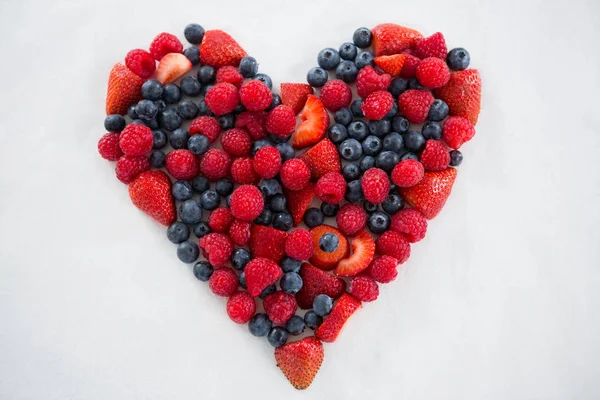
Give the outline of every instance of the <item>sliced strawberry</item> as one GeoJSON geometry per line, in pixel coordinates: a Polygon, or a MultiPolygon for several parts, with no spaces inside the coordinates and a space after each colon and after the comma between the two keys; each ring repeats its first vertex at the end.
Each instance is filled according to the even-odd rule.
{"type": "Polygon", "coordinates": [[[394,54],[396,55],[382,56],[376,57],[374,60],[375,64],[380,67],[383,71],[387,73],[393,77],[399,76],[402,70],[406,60],[408,56],[405,54],[394,54]]]}
{"type": "Polygon", "coordinates": [[[403,50],[414,46],[418,40],[422,39],[423,37],[421,33],[413,29],[390,23],[384,23],[372,28],[374,53],[376,57],[383,55],[391,55],[400,53],[403,50]]]}
{"type": "Polygon", "coordinates": [[[209,30],[205,32],[200,48],[200,58],[202,65],[208,65],[217,68],[227,65],[238,66],[242,58],[246,56],[247,54],[239,44],[228,34],[220,30],[209,30]]]}
{"type": "Polygon", "coordinates": [[[348,247],[348,242],[345,236],[337,229],[328,225],[321,225],[311,229],[310,232],[313,239],[314,248],[313,255],[310,259],[310,262],[314,265],[324,270],[333,270],[339,262],[348,255],[349,248],[348,247]],[[323,251],[320,247],[320,241],[323,235],[328,233],[337,236],[338,240],[338,246],[334,251],[330,252],[323,251]]]}
{"type": "Polygon", "coordinates": [[[285,195],[287,200],[288,209],[292,216],[294,221],[294,225],[298,225],[302,221],[304,214],[309,207],[315,195],[314,190],[314,183],[309,183],[306,187],[298,191],[284,190],[285,195]]]}
{"type": "Polygon", "coordinates": [[[127,113],[127,108],[141,99],[141,87],[145,81],[130,70],[124,64],[116,64],[112,69],[109,76],[106,100],[106,111],[107,115],[116,114],[123,114],[127,113]]]}
{"type": "Polygon", "coordinates": [[[346,322],[362,305],[360,301],[349,294],[345,293],[336,301],[330,314],[326,317],[324,321],[315,332],[316,337],[325,342],[334,342],[343,328],[346,322]]]}
{"type": "Polygon", "coordinates": [[[296,114],[300,112],[304,106],[306,102],[308,95],[312,95],[314,92],[312,86],[302,83],[281,83],[280,88],[280,93],[282,104],[289,106],[293,109],[296,114]]]}
{"type": "Polygon", "coordinates": [[[299,292],[296,295],[296,300],[300,309],[312,309],[314,299],[320,294],[325,294],[334,299],[339,297],[345,290],[346,284],[343,280],[328,273],[307,263],[303,263],[300,270],[300,276],[302,277],[303,285],[299,292]]]}
{"type": "Polygon", "coordinates": [[[249,246],[251,252],[254,258],[267,258],[279,263],[282,261],[285,255],[285,243],[287,236],[286,232],[269,227],[258,225],[254,225],[251,230],[251,234],[249,246]]]}
{"type": "Polygon", "coordinates": [[[339,276],[347,277],[351,276],[355,276],[367,268],[373,259],[376,247],[374,240],[366,230],[360,230],[351,241],[352,253],[348,258],[341,260],[335,269],[334,273],[339,276]]]}
{"type": "Polygon", "coordinates": [[[449,82],[444,86],[434,91],[435,96],[445,101],[449,105],[450,115],[460,116],[467,119],[475,126],[477,122],[480,110],[481,94],[481,78],[478,70],[472,69],[468,70],[453,72],[449,82]]]}
{"type": "Polygon", "coordinates": [[[426,172],[422,180],[414,186],[407,188],[400,188],[399,190],[402,195],[413,207],[419,211],[428,219],[432,219],[440,212],[449,196],[456,178],[457,172],[456,168],[448,168],[442,171],[426,172]]]}
{"type": "Polygon", "coordinates": [[[190,60],[182,54],[178,53],[171,53],[164,56],[160,61],[157,68],[155,79],[164,84],[172,82],[179,78],[189,71],[192,67],[190,60]]]}
{"type": "Polygon", "coordinates": [[[316,338],[311,336],[298,341],[286,344],[275,349],[275,357],[277,365],[281,370],[289,381],[296,389],[301,390],[305,389],[309,387],[321,366],[324,357],[323,344],[316,338]]]}
{"type": "Polygon", "coordinates": [[[325,138],[298,157],[306,162],[311,172],[311,178],[317,180],[325,174],[329,172],[341,172],[341,165],[339,153],[334,143],[327,138],[325,138]]]}
{"type": "Polygon", "coordinates": [[[329,125],[330,117],[321,100],[317,97],[309,94],[304,107],[300,114],[300,117],[303,122],[300,123],[292,137],[292,146],[295,148],[304,148],[316,143],[324,136],[329,125]]]}

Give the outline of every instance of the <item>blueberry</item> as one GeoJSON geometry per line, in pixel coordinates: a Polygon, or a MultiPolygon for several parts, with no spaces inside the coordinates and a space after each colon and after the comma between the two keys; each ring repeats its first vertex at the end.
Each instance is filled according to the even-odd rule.
{"type": "Polygon", "coordinates": [[[383,150],[393,151],[397,153],[401,150],[404,143],[403,138],[402,140],[402,135],[397,132],[389,132],[383,139],[383,150]]]}
{"type": "Polygon", "coordinates": [[[178,113],[173,109],[168,108],[158,113],[158,120],[161,127],[168,131],[172,131],[180,127],[182,123],[182,120],[178,113]]]}
{"type": "Polygon", "coordinates": [[[179,207],[179,216],[182,221],[187,224],[196,224],[200,222],[202,217],[203,212],[200,206],[197,201],[190,199],[183,202],[179,207]]]}
{"type": "Polygon", "coordinates": [[[275,179],[264,179],[259,182],[258,187],[265,197],[270,197],[282,193],[282,188],[279,182],[275,179]]]}
{"type": "Polygon", "coordinates": [[[158,81],[153,79],[149,79],[142,84],[141,91],[142,97],[145,99],[154,101],[162,98],[163,92],[163,88],[162,84],[158,81]]]}
{"type": "Polygon", "coordinates": [[[347,42],[341,45],[339,49],[339,55],[342,59],[354,61],[357,55],[357,48],[353,43],[347,42]]]}
{"type": "Polygon", "coordinates": [[[253,221],[257,224],[267,226],[271,224],[273,220],[273,215],[271,211],[267,208],[264,208],[260,215],[253,221]]]}
{"type": "Polygon", "coordinates": [[[364,197],[362,189],[361,181],[357,179],[349,182],[348,181],[345,195],[345,199],[349,202],[355,203],[361,201],[364,197]]]}
{"type": "Polygon", "coordinates": [[[367,28],[366,27],[362,27],[357,29],[356,29],[353,35],[353,41],[356,46],[362,48],[366,48],[370,46],[372,41],[372,35],[371,31],[367,28]]]}
{"type": "Polygon", "coordinates": [[[325,294],[320,294],[316,296],[313,302],[313,309],[315,313],[319,316],[324,317],[330,313],[333,306],[333,299],[325,294]]]}
{"type": "Polygon", "coordinates": [[[323,68],[317,67],[312,67],[307,74],[307,80],[308,84],[314,87],[321,87],[327,82],[328,78],[327,72],[323,68]]]}
{"type": "Polygon", "coordinates": [[[275,213],[280,213],[286,211],[287,207],[287,202],[286,197],[282,194],[276,194],[274,195],[268,199],[268,205],[271,211],[275,213]]]}
{"type": "Polygon", "coordinates": [[[272,93],[272,101],[270,105],[267,109],[268,112],[277,106],[282,104],[282,102],[281,98],[278,94],[274,93],[272,93]]]}
{"type": "Polygon", "coordinates": [[[198,102],[198,115],[203,116],[214,116],[214,114],[210,110],[207,105],[204,99],[203,99],[198,102]]]}
{"type": "Polygon", "coordinates": [[[369,169],[374,167],[376,162],[375,158],[372,156],[364,156],[359,163],[359,167],[361,171],[363,173],[369,169]]]}
{"type": "Polygon", "coordinates": [[[203,27],[199,24],[191,23],[186,26],[184,30],[184,35],[186,39],[189,43],[197,45],[197,44],[201,44],[205,31],[203,27]]]}
{"type": "Polygon", "coordinates": [[[210,184],[207,178],[200,176],[196,176],[192,181],[192,186],[194,190],[198,193],[203,193],[208,190],[209,190],[210,184]]]}
{"type": "Polygon", "coordinates": [[[147,121],[143,121],[143,124],[153,130],[159,129],[160,126],[156,117],[155,117],[152,119],[147,121]]]}
{"type": "Polygon", "coordinates": [[[365,122],[361,121],[355,121],[350,123],[347,129],[348,135],[351,138],[361,141],[366,138],[369,132],[368,126],[365,122]]]}
{"type": "Polygon", "coordinates": [[[427,118],[430,121],[434,121],[438,122],[441,121],[447,117],[449,113],[449,108],[447,104],[443,100],[439,99],[435,99],[430,107],[427,118]]]}
{"type": "Polygon", "coordinates": [[[234,268],[238,270],[244,270],[245,267],[252,258],[251,254],[248,250],[241,248],[237,248],[231,256],[231,263],[234,268]]]}
{"type": "Polygon", "coordinates": [[[213,269],[211,265],[206,261],[200,261],[195,264],[193,268],[193,273],[196,278],[201,281],[205,282],[209,280],[213,272],[213,269]]]}
{"type": "Polygon", "coordinates": [[[292,158],[294,158],[295,154],[295,152],[291,145],[290,145],[286,143],[280,143],[275,146],[279,151],[282,158],[282,162],[284,162],[292,158]]]}
{"type": "Polygon", "coordinates": [[[404,200],[398,195],[392,192],[384,201],[381,206],[386,213],[390,215],[394,215],[404,207],[404,200]]]}
{"type": "Polygon", "coordinates": [[[272,88],[272,82],[271,78],[267,75],[263,73],[257,73],[253,78],[254,80],[258,80],[263,82],[271,91],[272,88]]]}
{"type": "Polygon", "coordinates": [[[198,107],[191,99],[185,99],[178,103],[177,111],[180,116],[185,120],[190,120],[196,117],[198,113],[198,107]]]}
{"type": "Polygon", "coordinates": [[[373,212],[377,211],[378,206],[366,200],[365,200],[363,204],[363,206],[364,210],[368,213],[373,213],[373,212]]]}
{"type": "Polygon", "coordinates": [[[272,325],[271,321],[265,313],[258,313],[252,317],[249,322],[248,327],[252,335],[259,337],[262,337],[267,335],[271,329],[272,325]]]}
{"type": "Polygon", "coordinates": [[[262,300],[263,299],[267,296],[276,292],[277,288],[275,284],[272,284],[263,290],[259,296],[262,300]]]}
{"type": "Polygon", "coordinates": [[[343,177],[344,177],[346,181],[352,181],[358,179],[360,176],[360,169],[358,165],[350,163],[345,165],[344,166],[342,170],[343,177]]]}
{"type": "Polygon", "coordinates": [[[316,227],[317,226],[323,224],[324,220],[324,216],[320,209],[318,208],[310,207],[305,213],[303,219],[304,223],[310,228],[316,227]]]}
{"type": "Polygon", "coordinates": [[[392,120],[392,130],[399,133],[403,133],[407,132],[410,127],[410,123],[405,117],[401,116],[395,116],[392,120]]]}
{"type": "Polygon", "coordinates": [[[206,84],[208,85],[203,85],[200,92],[200,95],[205,96],[206,96],[207,92],[214,86],[211,84],[206,84]]]}
{"type": "Polygon", "coordinates": [[[136,112],[139,118],[145,121],[149,121],[156,117],[158,112],[158,108],[153,101],[144,99],[139,101],[136,106],[136,112]]]}
{"type": "Polygon", "coordinates": [[[383,151],[377,156],[376,160],[376,164],[377,168],[380,168],[387,172],[391,172],[395,165],[401,160],[398,154],[392,151],[383,151]]]}
{"type": "Polygon", "coordinates": [[[319,243],[319,248],[323,251],[328,253],[333,252],[337,250],[339,246],[339,239],[337,235],[330,233],[326,233],[320,238],[319,243]]]}
{"type": "Polygon", "coordinates": [[[170,136],[169,141],[170,145],[175,149],[185,149],[187,146],[189,138],[189,134],[186,130],[182,128],[178,128],[173,131],[170,136]]]}
{"type": "Polygon", "coordinates": [[[369,217],[367,221],[367,225],[370,231],[376,234],[381,234],[388,230],[390,225],[390,219],[389,215],[383,212],[379,211],[374,211],[369,217]]]}
{"type": "Polygon", "coordinates": [[[362,148],[361,144],[358,140],[351,138],[353,139],[348,139],[342,142],[339,147],[339,152],[342,158],[349,161],[354,161],[359,159],[362,155],[362,148]]]}
{"type": "Polygon", "coordinates": [[[349,125],[352,121],[352,113],[349,108],[342,108],[337,111],[336,111],[334,115],[334,119],[336,123],[345,126],[349,125]]]}
{"type": "Polygon", "coordinates": [[[408,79],[408,88],[410,89],[419,90],[423,90],[425,89],[420,83],[416,77],[415,77],[408,79]]]}
{"type": "Polygon", "coordinates": [[[340,208],[338,204],[330,204],[323,202],[320,207],[320,208],[322,212],[325,217],[332,217],[336,216],[340,208]]]}
{"type": "Polygon", "coordinates": [[[363,115],[361,107],[362,107],[362,103],[363,99],[359,98],[352,101],[350,109],[354,117],[360,118],[365,116],[363,115]]]}
{"type": "Polygon", "coordinates": [[[301,266],[301,262],[290,257],[285,257],[281,265],[282,270],[287,273],[290,272],[299,273],[301,266]]]}
{"type": "Polygon", "coordinates": [[[118,114],[113,114],[106,117],[104,121],[104,125],[105,129],[109,132],[115,132],[119,133],[124,129],[126,125],[126,121],[124,117],[118,114]]]}
{"type": "Polygon", "coordinates": [[[135,105],[130,105],[127,111],[128,116],[133,120],[138,119],[138,116],[136,112],[135,105]]]}
{"type": "Polygon", "coordinates": [[[336,69],[336,78],[342,80],[347,83],[351,83],[355,81],[357,77],[358,73],[358,69],[354,62],[346,60],[342,60],[339,64],[336,69]]]}
{"type": "Polygon", "coordinates": [[[302,287],[303,283],[302,279],[298,273],[293,272],[289,272],[284,274],[280,281],[280,286],[283,291],[290,294],[295,294],[299,292],[302,287]]]}
{"type": "Polygon", "coordinates": [[[159,112],[165,109],[167,105],[165,101],[162,99],[157,99],[159,100],[155,100],[154,103],[156,105],[159,112]]]}
{"type": "Polygon", "coordinates": [[[216,75],[216,71],[213,67],[206,65],[199,67],[197,74],[197,78],[199,82],[203,85],[214,83],[216,75]]]}
{"type": "Polygon", "coordinates": [[[450,152],[450,163],[449,165],[453,167],[459,166],[462,162],[463,161],[463,157],[462,153],[458,150],[453,150],[451,151],[450,152]]]}
{"type": "Polygon", "coordinates": [[[419,158],[417,154],[410,152],[406,152],[400,157],[400,161],[405,161],[403,160],[411,159],[419,161],[419,158]]]}
{"type": "Polygon", "coordinates": [[[192,185],[188,182],[183,180],[179,180],[173,183],[172,190],[172,194],[175,199],[179,201],[184,201],[192,198],[193,192],[192,185]]]}
{"type": "Polygon", "coordinates": [[[246,281],[245,277],[245,273],[243,271],[239,274],[238,279],[239,284],[242,288],[247,289],[246,281]]]}
{"type": "Polygon", "coordinates": [[[246,56],[241,59],[239,66],[239,70],[243,77],[247,78],[251,78],[255,76],[258,70],[258,65],[257,61],[254,57],[246,56]]]}
{"type": "Polygon", "coordinates": [[[336,68],[340,62],[340,54],[335,49],[331,48],[325,48],[319,52],[317,59],[319,66],[325,70],[332,70],[336,68]]]}
{"type": "Polygon", "coordinates": [[[225,200],[226,206],[226,207],[230,208],[231,198],[231,194],[227,196],[225,200]]]}
{"type": "Polygon", "coordinates": [[[373,66],[374,64],[374,54],[369,51],[362,51],[357,54],[357,55],[355,59],[355,64],[357,68],[361,69],[367,66],[373,66]]]}
{"type": "Polygon", "coordinates": [[[323,321],[323,318],[315,313],[314,311],[310,310],[305,313],[304,317],[304,321],[306,325],[309,329],[315,330],[320,326],[323,321]]]}
{"type": "Polygon", "coordinates": [[[151,153],[150,158],[150,163],[153,168],[160,168],[164,167],[166,158],[166,156],[164,152],[160,150],[155,150],[151,153]]]}
{"type": "Polygon", "coordinates": [[[283,328],[278,326],[274,326],[269,332],[267,338],[270,344],[274,347],[279,347],[283,345],[287,342],[288,338],[288,332],[283,328]]]}
{"type": "Polygon", "coordinates": [[[286,330],[289,334],[294,335],[298,335],[304,332],[305,327],[305,323],[303,318],[299,316],[295,315],[294,315],[287,321],[286,326],[286,330]]]}
{"type": "Polygon", "coordinates": [[[415,152],[420,152],[425,148],[426,140],[421,132],[414,131],[410,131],[403,135],[404,146],[408,151],[415,152]]]}
{"type": "Polygon", "coordinates": [[[197,155],[201,155],[205,153],[208,149],[210,145],[208,138],[203,135],[199,134],[193,134],[188,140],[187,147],[193,154],[197,155]]]}
{"type": "Polygon", "coordinates": [[[329,139],[335,144],[339,144],[349,137],[345,126],[338,123],[335,124],[331,126],[330,126],[328,134],[329,139]]]}
{"type": "Polygon", "coordinates": [[[469,66],[470,60],[470,55],[466,49],[462,48],[454,48],[448,52],[447,56],[446,61],[450,69],[457,71],[464,70],[469,66]]]}
{"type": "Polygon", "coordinates": [[[291,135],[283,137],[282,137],[268,133],[268,139],[274,144],[278,144],[287,142],[291,137],[291,135]]]}
{"type": "Polygon", "coordinates": [[[156,149],[161,149],[165,147],[167,142],[167,136],[163,131],[159,130],[154,130],[153,133],[153,148],[156,149]]]}
{"type": "Polygon", "coordinates": [[[381,151],[382,147],[382,141],[379,137],[372,135],[368,135],[362,143],[363,153],[368,156],[372,156],[377,155],[381,151]]]}
{"type": "Polygon", "coordinates": [[[233,112],[237,115],[242,113],[242,112],[246,111],[246,108],[241,103],[237,105],[233,112]]]}
{"type": "Polygon", "coordinates": [[[227,196],[233,192],[234,185],[232,181],[231,180],[226,178],[222,178],[217,181],[215,185],[215,189],[218,194],[222,196],[227,196]]]}
{"type": "Polygon", "coordinates": [[[177,255],[180,260],[185,263],[191,263],[195,262],[198,258],[199,254],[199,249],[197,244],[191,241],[184,241],[178,245],[177,250],[177,255]]]}
{"type": "Polygon", "coordinates": [[[401,78],[397,77],[399,78],[394,78],[391,82],[389,88],[388,86],[388,91],[391,93],[394,98],[398,98],[403,92],[407,90],[408,86],[408,81],[405,79],[401,78]]]}
{"type": "Polygon", "coordinates": [[[186,96],[194,97],[200,94],[201,89],[201,85],[197,78],[192,76],[186,76],[180,81],[181,90],[186,96]]]}
{"type": "Polygon", "coordinates": [[[291,215],[289,213],[285,212],[276,213],[273,219],[273,223],[272,223],[274,228],[282,231],[286,231],[290,230],[293,225],[293,219],[291,215]]]}
{"type": "Polygon", "coordinates": [[[385,116],[385,118],[392,118],[398,114],[398,105],[396,100],[393,100],[393,104],[391,109],[390,110],[385,116]]]}
{"type": "Polygon", "coordinates": [[[144,125],[144,121],[143,121],[139,119],[136,119],[132,121],[131,124],[135,124],[144,125]]]}
{"type": "Polygon", "coordinates": [[[183,53],[193,65],[198,65],[200,62],[200,52],[198,47],[196,46],[191,46],[187,48],[186,48],[183,53]]]}
{"type": "Polygon", "coordinates": [[[166,103],[170,104],[174,104],[178,102],[181,98],[182,97],[181,90],[176,84],[170,83],[165,85],[163,89],[162,98],[166,103]]]}
{"type": "Polygon", "coordinates": [[[216,209],[220,204],[221,199],[218,193],[214,190],[207,190],[201,194],[200,199],[200,204],[203,209],[210,211],[216,209]]]}
{"type": "Polygon", "coordinates": [[[254,141],[251,150],[251,155],[254,156],[257,151],[261,148],[267,146],[271,146],[271,144],[268,140],[264,139],[259,139],[261,140],[254,141]]]}
{"type": "Polygon", "coordinates": [[[211,229],[205,221],[202,221],[195,225],[194,226],[193,230],[195,237],[200,238],[206,235],[206,234],[210,233],[211,229]]]}
{"type": "Polygon", "coordinates": [[[423,126],[421,132],[423,137],[427,140],[431,139],[436,140],[437,140],[441,139],[442,135],[442,128],[440,124],[436,122],[426,122],[423,126]]]}
{"type": "Polygon", "coordinates": [[[227,130],[231,129],[234,127],[235,123],[235,115],[232,113],[227,113],[229,114],[222,115],[217,118],[218,122],[222,129],[227,130]]]}
{"type": "Polygon", "coordinates": [[[179,244],[189,239],[190,234],[190,230],[188,226],[182,222],[178,221],[171,224],[167,229],[167,237],[169,241],[175,244],[179,244]]]}

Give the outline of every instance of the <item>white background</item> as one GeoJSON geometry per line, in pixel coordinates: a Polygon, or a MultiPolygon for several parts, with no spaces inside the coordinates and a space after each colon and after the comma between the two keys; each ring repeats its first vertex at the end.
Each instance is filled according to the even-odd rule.
{"type": "Polygon", "coordinates": [[[334,2],[184,1],[66,1],[0,0],[0,139],[3,150],[0,162],[0,400],[136,399],[380,399],[600,399],[600,251],[600,136],[599,77],[600,3],[594,0],[552,1],[354,1],[334,2]],[[475,139],[463,148],[465,157],[452,196],[442,214],[431,223],[427,238],[416,246],[398,281],[382,288],[380,298],[355,315],[335,344],[327,345],[324,365],[308,392],[295,392],[276,367],[270,345],[228,320],[223,299],[217,298],[176,259],[174,246],[165,239],[164,229],[136,210],[129,202],[125,186],[114,178],[113,166],[99,158],[95,146],[103,131],[105,85],[110,68],[132,48],[145,47],[159,31],[172,31],[182,37],[183,28],[189,21],[229,31],[276,81],[302,81],[320,49],[350,40],[356,27],[391,21],[417,28],[427,35],[442,30],[450,47],[466,46],[484,81],[483,108],[475,139]]]}

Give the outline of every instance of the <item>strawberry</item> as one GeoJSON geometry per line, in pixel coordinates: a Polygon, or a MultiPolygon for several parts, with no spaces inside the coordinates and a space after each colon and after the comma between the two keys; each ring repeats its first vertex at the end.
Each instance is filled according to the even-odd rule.
{"type": "Polygon", "coordinates": [[[367,268],[373,259],[375,252],[375,243],[369,233],[365,230],[361,230],[351,241],[352,251],[352,255],[349,257],[341,260],[334,271],[335,275],[346,277],[351,276],[355,276],[367,268]]]}
{"type": "Polygon", "coordinates": [[[298,126],[292,137],[292,146],[295,148],[304,148],[316,143],[324,136],[329,125],[330,117],[324,105],[320,99],[313,95],[308,95],[307,100],[299,116],[302,121],[298,126]]]}
{"type": "Polygon", "coordinates": [[[400,193],[413,207],[419,211],[428,219],[433,219],[441,210],[450,194],[457,175],[457,170],[453,168],[448,168],[442,171],[425,172],[423,179],[414,186],[407,188],[399,188],[400,193]]]}
{"type": "Polygon", "coordinates": [[[292,108],[297,115],[300,112],[304,106],[306,102],[308,95],[312,95],[314,92],[313,88],[310,85],[302,83],[281,83],[280,88],[280,93],[282,104],[286,105],[292,108]]]}
{"type": "Polygon", "coordinates": [[[322,363],[324,356],[323,345],[319,340],[312,336],[295,342],[286,344],[275,349],[275,357],[277,365],[282,371],[286,377],[296,389],[301,390],[308,388],[316,375],[322,363]]]}
{"type": "Polygon", "coordinates": [[[327,138],[325,138],[298,157],[305,161],[311,172],[312,179],[317,180],[328,172],[340,172],[341,168],[341,164],[339,154],[336,145],[327,138]]]}
{"type": "Polygon", "coordinates": [[[344,326],[346,322],[353,314],[356,311],[362,306],[361,302],[349,294],[345,293],[336,301],[330,314],[326,317],[324,321],[315,332],[316,337],[325,342],[334,342],[344,326]]]}
{"type": "Polygon", "coordinates": [[[267,258],[279,263],[282,261],[285,255],[285,243],[287,238],[287,234],[286,232],[269,227],[258,225],[254,225],[251,230],[251,234],[249,246],[251,252],[254,258],[267,258]]]}
{"type": "Polygon", "coordinates": [[[430,36],[422,39],[418,41],[415,45],[414,51],[414,55],[422,59],[430,57],[434,57],[439,58],[445,60],[448,52],[444,37],[442,33],[438,32],[430,36]]]}
{"type": "Polygon", "coordinates": [[[376,57],[374,60],[375,64],[380,67],[383,71],[387,73],[393,77],[399,76],[402,70],[406,60],[408,56],[405,54],[394,54],[396,55],[382,56],[376,57]]]}
{"type": "Polygon", "coordinates": [[[403,50],[414,46],[416,42],[423,38],[422,34],[415,30],[391,23],[386,23],[375,26],[372,30],[374,53],[376,57],[383,55],[391,55],[400,53],[403,50]]]}
{"type": "Polygon", "coordinates": [[[415,77],[417,68],[421,62],[419,58],[405,52],[406,58],[402,70],[400,73],[400,77],[405,79],[409,79],[415,77]]]}
{"type": "Polygon", "coordinates": [[[203,65],[208,65],[217,68],[227,65],[238,66],[242,58],[248,55],[235,40],[228,34],[220,30],[209,30],[205,32],[200,48],[200,60],[203,65]]]}
{"type": "Polygon", "coordinates": [[[314,190],[315,185],[313,183],[309,183],[306,187],[300,190],[296,191],[286,190],[284,191],[287,201],[288,209],[292,216],[294,221],[294,225],[298,225],[302,221],[304,214],[309,207],[315,195],[314,190]]]}
{"type": "Polygon", "coordinates": [[[316,296],[320,294],[325,294],[334,299],[338,297],[344,292],[346,284],[343,280],[332,275],[308,263],[303,263],[300,270],[300,276],[302,277],[303,285],[299,292],[296,295],[296,300],[300,309],[311,309],[313,306],[313,302],[316,296]]]}
{"type": "Polygon", "coordinates": [[[118,63],[112,69],[109,76],[106,100],[106,115],[117,114],[125,115],[129,106],[137,102],[142,98],[141,93],[141,87],[145,80],[141,78],[131,71],[125,65],[118,63]]]}
{"type": "Polygon", "coordinates": [[[313,238],[314,250],[313,255],[310,259],[310,262],[321,269],[326,270],[331,270],[335,268],[339,261],[348,255],[348,242],[345,236],[337,229],[328,225],[320,225],[311,229],[310,232],[313,238]],[[338,246],[333,252],[326,252],[320,248],[320,241],[323,235],[328,233],[337,236],[338,240],[338,246]]]}
{"type": "Polygon", "coordinates": [[[155,79],[162,83],[163,85],[174,81],[182,76],[192,68],[192,64],[188,58],[182,54],[178,53],[169,53],[162,58],[159,63],[156,72],[155,79]]]}
{"type": "Polygon", "coordinates": [[[163,225],[168,226],[175,221],[176,217],[175,205],[171,193],[171,182],[167,174],[159,170],[145,171],[137,177],[129,186],[129,195],[134,205],[139,209],[144,212],[163,225]]]}
{"type": "Polygon", "coordinates": [[[434,91],[434,96],[444,101],[448,104],[451,115],[464,117],[470,121],[472,125],[476,125],[480,111],[481,95],[481,78],[478,70],[472,69],[468,70],[453,72],[448,83],[444,86],[434,91]]]}

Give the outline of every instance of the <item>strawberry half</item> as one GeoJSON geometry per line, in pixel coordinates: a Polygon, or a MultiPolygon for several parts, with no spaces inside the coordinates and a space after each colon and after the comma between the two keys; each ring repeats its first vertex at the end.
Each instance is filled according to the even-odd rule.
{"type": "Polygon", "coordinates": [[[311,336],[295,342],[286,344],[275,349],[275,358],[277,365],[282,371],[286,377],[295,388],[301,390],[306,389],[312,382],[320,368],[324,357],[323,345],[319,340],[311,336]]]}
{"type": "Polygon", "coordinates": [[[106,101],[106,111],[107,115],[116,114],[126,114],[129,106],[138,102],[142,98],[141,93],[141,87],[145,81],[130,70],[125,65],[118,63],[111,69],[108,82],[106,101]]]}
{"type": "Polygon", "coordinates": [[[329,125],[330,117],[321,100],[317,97],[313,95],[308,95],[307,100],[299,116],[303,122],[300,123],[292,137],[292,146],[295,148],[303,148],[314,144],[320,140],[324,135],[329,125]]]}
{"type": "Polygon", "coordinates": [[[450,115],[460,116],[469,120],[474,127],[477,122],[480,111],[481,95],[481,78],[478,70],[472,69],[468,70],[453,72],[448,83],[444,86],[434,91],[434,95],[447,103],[450,111],[450,115]]]}
{"type": "Polygon", "coordinates": [[[314,299],[320,294],[325,294],[334,299],[339,297],[344,291],[346,286],[345,281],[307,263],[303,263],[300,270],[300,275],[303,281],[303,285],[299,292],[296,295],[296,300],[300,309],[312,309],[314,299]]]}
{"type": "Polygon", "coordinates": [[[348,247],[348,242],[345,236],[337,229],[328,225],[320,225],[313,228],[310,231],[313,241],[314,246],[313,255],[309,261],[313,264],[321,269],[328,271],[334,269],[340,261],[348,255],[349,248],[348,247]],[[320,241],[323,235],[328,233],[335,235],[338,239],[338,246],[334,251],[330,252],[323,251],[320,247],[320,241]]]}
{"type": "Polygon", "coordinates": [[[168,226],[175,221],[176,217],[175,205],[171,193],[171,182],[167,174],[159,170],[145,171],[137,177],[129,186],[129,195],[134,205],[139,209],[144,212],[163,225],[168,226]]]}
{"type": "Polygon", "coordinates": [[[209,30],[205,32],[200,48],[200,58],[202,65],[208,65],[217,68],[222,66],[231,65],[237,67],[243,57],[247,55],[244,49],[228,34],[221,30],[209,30]]]}
{"type": "Polygon", "coordinates": [[[350,276],[355,276],[367,268],[373,259],[376,247],[374,240],[366,230],[360,230],[351,241],[352,250],[352,254],[351,256],[340,261],[334,271],[337,276],[349,277],[350,276]]]}
{"type": "Polygon", "coordinates": [[[192,68],[192,64],[188,58],[182,54],[178,53],[169,53],[162,58],[159,63],[156,72],[155,79],[162,83],[163,85],[174,81],[182,76],[192,68]]]}
{"type": "Polygon", "coordinates": [[[312,86],[302,83],[281,83],[280,88],[280,93],[282,104],[289,106],[294,110],[295,114],[299,113],[305,105],[308,95],[312,95],[314,92],[312,86]]]}
{"type": "Polygon", "coordinates": [[[298,157],[305,161],[311,172],[311,178],[317,180],[328,172],[341,172],[341,165],[339,153],[335,144],[327,138],[325,138],[298,157]]]}
{"type": "Polygon", "coordinates": [[[278,263],[282,261],[285,255],[285,243],[287,236],[286,232],[269,227],[258,225],[254,225],[251,230],[251,234],[249,247],[253,257],[257,258],[261,257],[270,259],[278,263]]]}
{"type": "Polygon", "coordinates": [[[399,54],[402,50],[415,46],[416,42],[423,38],[422,34],[418,31],[395,24],[389,23],[385,23],[376,26],[372,30],[373,38],[372,42],[375,56],[399,54]]]}
{"type": "Polygon", "coordinates": [[[315,332],[315,336],[324,342],[334,342],[343,328],[346,322],[362,305],[360,301],[349,294],[344,293],[334,305],[330,314],[326,317],[324,321],[315,332]]]}
{"type": "Polygon", "coordinates": [[[424,215],[428,219],[434,218],[441,210],[445,204],[450,194],[457,175],[457,170],[454,168],[448,168],[442,171],[426,172],[422,180],[417,184],[408,188],[398,188],[401,194],[413,207],[424,215]]]}
{"type": "Polygon", "coordinates": [[[306,211],[309,207],[315,195],[314,189],[315,185],[313,183],[309,183],[306,187],[297,191],[293,191],[284,189],[284,193],[287,200],[288,209],[293,217],[294,225],[297,225],[301,222],[306,211]]]}
{"type": "Polygon", "coordinates": [[[394,54],[396,55],[382,56],[376,57],[374,60],[375,64],[380,67],[383,71],[387,73],[393,77],[399,76],[402,70],[408,56],[405,54],[394,54]]]}

